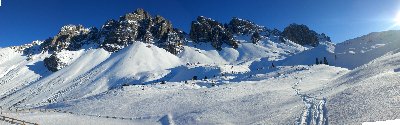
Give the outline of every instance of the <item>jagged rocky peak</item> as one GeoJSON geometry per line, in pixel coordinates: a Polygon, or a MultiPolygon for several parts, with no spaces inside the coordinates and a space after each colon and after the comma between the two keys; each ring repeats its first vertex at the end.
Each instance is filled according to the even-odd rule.
{"type": "Polygon", "coordinates": [[[154,27],[155,28],[151,29],[151,30],[153,34],[155,34],[154,38],[165,40],[165,39],[167,36],[169,32],[173,32],[173,27],[171,22],[162,17],[158,15],[153,19],[154,27]]]}
{"type": "Polygon", "coordinates": [[[140,8],[136,10],[132,13],[125,14],[125,15],[120,17],[120,20],[123,21],[138,21],[147,19],[151,19],[152,17],[149,13],[140,8]]]}
{"type": "Polygon", "coordinates": [[[272,36],[273,37],[282,35],[280,31],[276,29],[274,30],[269,30],[268,28],[256,24],[251,21],[234,17],[232,19],[228,24],[222,24],[215,20],[203,16],[199,16],[196,20],[192,22],[190,34],[190,38],[195,42],[210,42],[215,48],[219,50],[221,49],[221,45],[225,43],[235,48],[238,47],[239,41],[235,40],[234,36],[241,35],[248,35],[252,37],[252,42],[255,44],[263,38],[272,36]]]}
{"type": "Polygon", "coordinates": [[[162,48],[163,48],[173,54],[177,54],[183,50],[182,44],[186,41],[186,35],[183,31],[173,28],[172,23],[163,17],[159,16],[153,17],[147,12],[142,9],[137,9],[136,11],[124,15],[119,18],[119,20],[109,20],[104,24],[100,30],[94,27],[92,28],[86,28],[81,25],[69,25],[62,27],[60,31],[57,35],[46,40],[41,45],[42,51],[50,51],[54,54],[50,57],[46,58],[45,64],[52,72],[62,68],[62,64],[56,55],[63,50],[76,50],[81,49],[84,44],[94,44],[110,52],[115,52],[120,50],[134,42],[141,42],[150,43],[162,48]]]}
{"type": "MultiPolygon", "coordinates": [[[[123,16],[121,16],[119,21],[113,20],[109,20],[103,25],[101,34],[105,37],[104,41],[102,45],[103,48],[108,51],[113,52],[117,51],[137,41],[141,41],[147,43],[152,43],[156,45],[169,51],[170,49],[173,46],[179,49],[181,44],[185,41],[184,36],[180,30],[174,29],[171,22],[163,17],[158,15],[155,17],[153,17],[147,12],[142,9],[138,9],[132,13],[129,13],[123,16]],[[169,41],[173,37],[175,41],[169,41]]],[[[177,51],[170,51],[170,52],[177,55],[177,51]]]]}
{"type": "Polygon", "coordinates": [[[331,42],[329,37],[324,34],[319,34],[316,32],[310,29],[305,25],[301,24],[297,24],[293,23],[294,24],[291,24],[287,27],[286,27],[282,33],[283,37],[285,38],[301,45],[305,45],[316,46],[318,45],[320,41],[327,41],[331,42]]]}
{"type": "Polygon", "coordinates": [[[231,32],[235,34],[252,34],[256,32],[260,33],[261,32],[266,32],[267,30],[268,29],[263,26],[260,26],[248,20],[242,19],[235,17],[234,16],[230,22],[229,21],[228,27],[231,32]]]}
{"type": "Polygon", "coordinates": [[[58,34],[59,35],[67,35],[74,36],[80,34],[86,34],[90,31],[89,30],[88,28],[85,28],[81,25],[74,25],[70,24],[70,25],[63,26],[58,34]]]}
{"type": "Polygon", "coordinates": [[[326,41],[331,42],[331,41],[330,37],[325,34],[326,33],[322,33],[318,35],[319,42],[320,41],[326,41]]]}
{"type": "Polygon", "coordinates": [[[226,26],[210,18],[205,17],[203,16],[199,16],[196,21],[193,21],[191,27],[190,34],[190,38],[195,42],[211,42],[211,45],[217,49],[217,50],[221,50],[222,48],[222,44],[226,43],[228,45],[232,46],[233,48],[237,48],[239,43],[238,41],[234,39],[233,35],[226,27],[226,26]]]}
{"type": "Polygon", "coordinates": [[[52,51],[71,50],[77,50],[81,48],[83,44],[88,44],[92,42],[97,43],[99,38],[98,33],[98,29],[93,27],[94,28],[86,28],[81,25],[65,25],[67,26],[63,26],[57,35],[46,40],[45,40],[43,44],[41,44],[41,47],[43,51],[52,51]]]}

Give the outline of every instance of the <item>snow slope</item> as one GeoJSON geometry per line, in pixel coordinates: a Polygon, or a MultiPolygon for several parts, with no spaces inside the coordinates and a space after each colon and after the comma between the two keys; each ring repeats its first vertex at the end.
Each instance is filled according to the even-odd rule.
{"type": "Polygon", "coordinates": [[[368,63],[373,60],[380,57],[389,52],[398,50],[398,46],[400,46],[400,31],[386,31],[384,32],[379,32],[373,33],[343,42],[343,43],[334,44],[329,42],[321,42],[319,46],[306,50],[294,56],[290,56],[286,59],[282,60],[270,60],[270,62],[275,62],[276,65],[283,65],[287,66],[296,65],[311,65],[316,63],[316,57],[320,62],[325,57],[327,58],[329,65],[351,69],[354,69],[358,67],[368,63]]]}
{"type": "Polygon", "coordinates": [[[361,37],[346,41],[342,43],[337,44],[335,48],[335,52],[337,56],[337,59],[335,63],[336,66],[350,68],[348,69],[353,69],[357,67],[367,63],[375,59],[380,57],[389,52],[398,50],[400,43],[400,31],[395,30],[393,31],[389,31],[372,33],[361,37]]]}
{"type": "Polygon", "coordinates": [[[260,58],[266,58],[271,61],[283,60],[287,57],[294,55],[308,49],[308,48],[302,46],[297,44],[290,41],[284,42],[286,43],[281,42],[276,39],[268,38],[264,38],[256,44],[251,43],[249,39],[239,40],[242,42],[236,50],[231,47],[225,47],[220,51],[215,50],[209,43],[192,43],[185,46],[183,52],[178,55],[184,62],[194,63],[213,64],[239,64],[243,63],[250,62],[257,60],[260,58]]]}
{"type": "Polygon", "coordinates": [[[387,54],[367,64],[357,68],[342,76],[330,82],[323,93],[320,97],[327,97],[328,99],[327,107],[329,110],[329,120],[330,124],[357,124],[361,122],[368,122],[400,119],[399,101],[400,78],[399,74],[400,64],[400,54],[398,50],[387,54]]]}
{"type": "MultiPolygon", "coordinates": [[[[336,65],[336,62],[334,56],[335,50],[335,46],[333,43],[327,42],[321,42],[319,46],[307,50],[295,55],[296,56],[291,56],[284,60],[280,61],[277,62],[278,65],[284,65],[288,66],[295,65],[312,65],[316,64],[316,59],[317,57],[319,61],[323,61],[324,57],[329,61],[327,62],[331,64],[329,65],[336,65]]],[[[347,68],[349,67],[345,67],[343,68],[347,68]]]]}
{"type": "Polygon", "coordinates": [[[163,49],[151,45],[147,45],[141,42],[137,42],[125,49],[111,55],[109,53],[102,49],[89,50],[69,66],[45,78],[8,95],[2,100],[1,104],[6,105],[21,105],[21,103],[31,105],[38,105],[69,99],[75,99],[98,94],[106,91],[110,89],[122,86],[124,84],[141,83],[158,79],[169,72],[167,69],[181,65],[181,62],[179,58],[169,53],[163,49]]]}
{"type": "Polygon", "coordinates": [[[301,118],[303,113],[307,108],[299,95],[325,85],[329,79],[335,78],[338,72],[348,72],[345,69],[320,65],[312,67],[303,66],[293,67],[280,67],[277,72],[283,74],[276,77],[268,77],[277,73],[272,71],[269,75],[256,77],[251,81],[244,81],[225,84],[210,88],[200,87],[197,81],[191,81],[187,84],[181,82],[177,82],[155,85],[146,85],[128,86],[121,89],[117,89],[98,95],[79,100],[59,103],[47,106],[46,108],[53,108],[58,110],[89,114],[94,115],[101,115],[133,118],[155,124],[161,124],[160,120],[166,117],[170,117],[175,124],[272,124],[292,124],[302,122],[301,118]],[[97,104],[88,107],[91,104],[97,104]]]}
{"type": "MultiPolygon", "coordinates": [[[[16,91],[12,91],[3,96],[0,103],[4,107],[15,105],[20,103],[24,103],[31,102],[38,103],[49,102],[52,98],[56,98],[62,94],[61,92],[69,89],[79,83],[85,79],[78,79],[83,76],[84,76],[86,72],[96,66],[96,64],[100,63],[109,56],[109,53],[103,50],[90,50],[85,53],[73,63],[69,66],[55,73],[51,74],[36,81],[26,85],[16,91]]],[[[42,62],[42,68],[38,70],[46,69],[42,62]]]]}
{"type": "Polygon", "coordinates": [[[21,88],[26,85],[38,80],[43,77],[51,74],[51,72],[47,70],[44,65],[43,61],[46,56],[49,54],[45,54],[32,56],[30,60],[22,53],[14,49],[7,47],[9,48],[4,48],[0,49],[0,89],[0,95],[4,95],[11,92],[15,91],[21,88]]]}

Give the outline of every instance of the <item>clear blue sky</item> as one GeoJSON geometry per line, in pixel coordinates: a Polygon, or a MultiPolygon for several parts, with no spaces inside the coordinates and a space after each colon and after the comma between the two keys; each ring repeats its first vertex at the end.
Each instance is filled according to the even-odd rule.
{"type": "Polygon", "coordinates": [[[34,40],[43,40],[56,34],[59,30],[61,26],[68,24],[81,24],[87,27],[93,26],[100,27],[107,19],[117,19],[122,15],[126,13],[131,12],[138,8],[142,8],[154,15],[161,15],[173,22],[174,26],[189,32],[190,24],[197,16],[201,15],[215,19],[221,22],[227,22],[233,17],[238,17],[251,20],[256,23],[271,28],[277,28],[281,30],[290,23],[295,23],[306,24],[311,28],[318,32],[323,32],[331,36],[334,42],[339,42],[372,32],[388,30],[394,24],[393,20],[396,16],[400,9],[400,0],[2,0],[2,5],[0,8],[0,46],[21,45],[19,44],[29,43],[34,40]]]}

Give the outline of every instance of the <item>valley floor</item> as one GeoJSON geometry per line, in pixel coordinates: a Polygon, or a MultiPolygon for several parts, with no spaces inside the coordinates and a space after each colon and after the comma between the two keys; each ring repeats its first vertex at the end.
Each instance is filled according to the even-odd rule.
{"type": "Polygon", "coordinates": [[[212,80],[217,80],[218,78],[200,81],[190,81],[187,83],[181,82],[162,84],[143,85],[127,86],[94,96],[83,99],[53,104],[36,109],[32,109],[33,113],[27,112],[19,112],[5,113],[5,115],[41,124],[95,124],[99,123],[104,124],[163,124],[167,123],[180,124],[306,124],[310,123],[317,124],[327,122],[326,110],[325,106],[326,100],[311,94],[321,90],[331,80],[347,72],[347,69],[340,68],[322,65],[316,66],[300,66],[280,67],[272,72],[265,70],[265,74],[253,74],[249,73],[245,74],[228,76],[218,79],[223,83],[214,87],[209,86],[212,80]],[[238,82],[228,82],[245,77],[249,80],[238,82]],[[48,111],[59,111],[57,112],[42,112],[46,109],[48,111]]]}

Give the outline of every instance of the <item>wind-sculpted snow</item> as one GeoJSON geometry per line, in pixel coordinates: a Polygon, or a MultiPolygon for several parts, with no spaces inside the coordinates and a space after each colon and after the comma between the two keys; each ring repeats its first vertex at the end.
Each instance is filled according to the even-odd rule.
{"type": "Polygon", "coordinates": [[[325,92],[320,96],[328,98],[327,107],[329,110],[329,124],[357,124],[361,122],[368,122],[400,119],[399,101],[400,78],[398,73],[394,71],[400,67],[400,53],[396,51],[387,54],[365,65],[361,66],[329,83],[330,85],[325,88],[325,92]]]}
{"type": "Polygon", "coordinates": [[[335,66],[344,67],[351,69],[358,67],[364,64],[366,64],[375,59],[378,58],[391,51],[395,51],[399,48],[400,44],[400,31],[387,31],[383,32],[372,33],[358,38],[357,38],[340,43],[335,46],[335,54],[336,58],[335,62],[335,66]]]}

